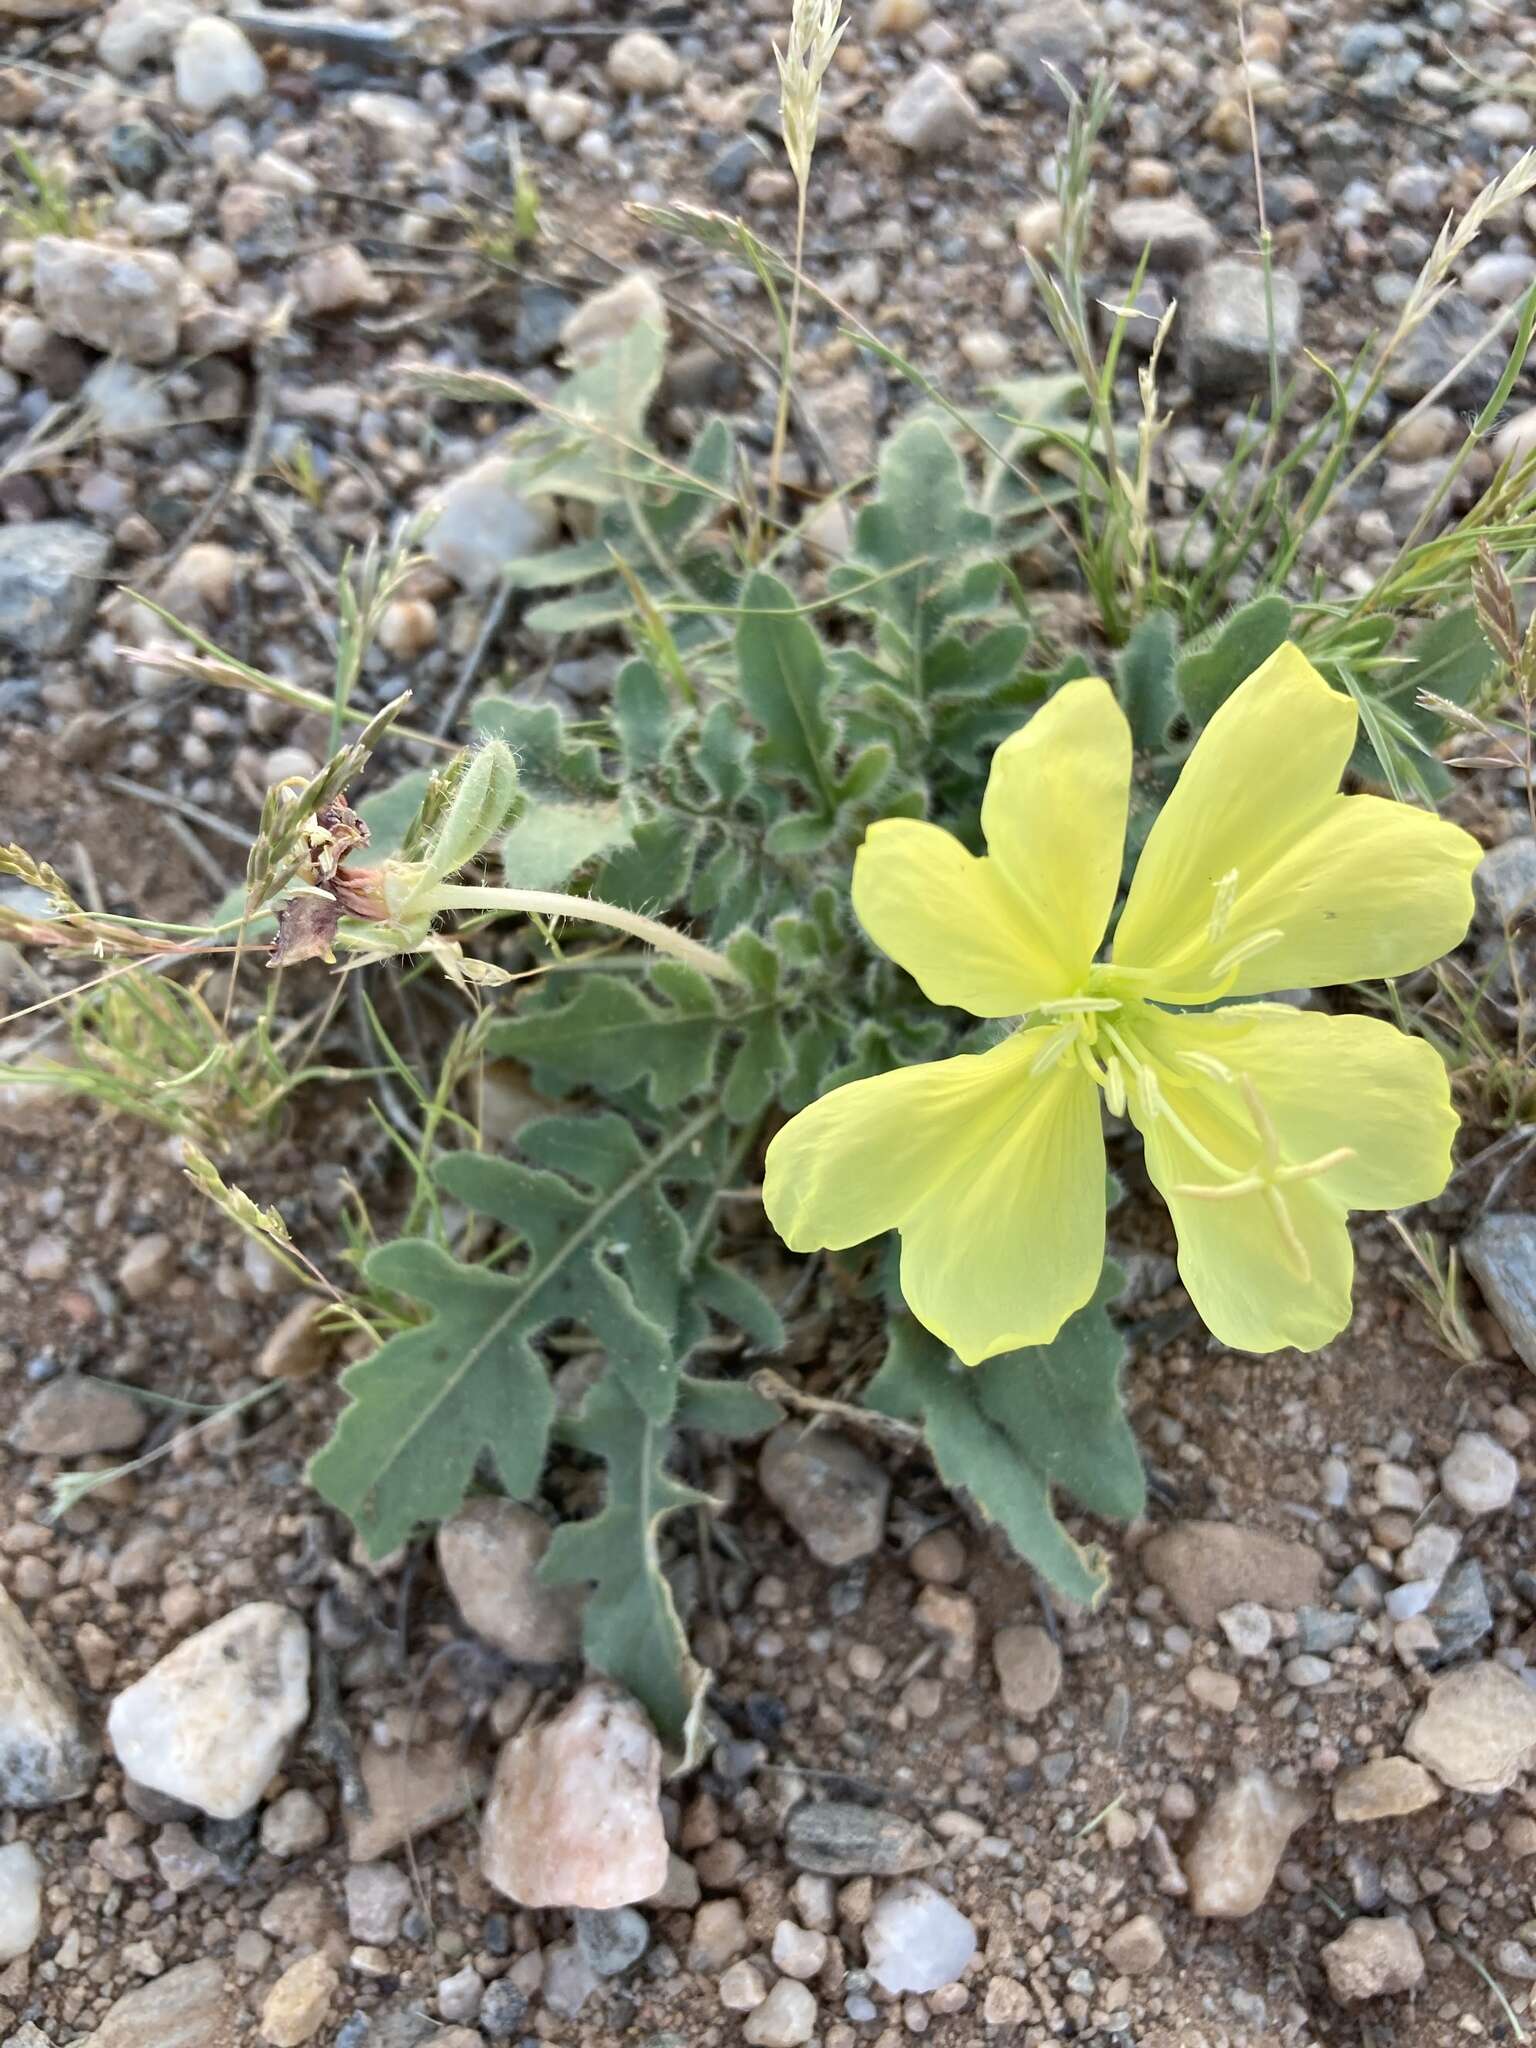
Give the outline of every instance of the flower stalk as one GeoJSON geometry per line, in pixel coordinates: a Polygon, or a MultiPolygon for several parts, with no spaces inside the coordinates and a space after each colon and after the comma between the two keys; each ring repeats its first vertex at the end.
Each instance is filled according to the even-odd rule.
{"type": "Polygon", "coordinates": [[[511,978],[501,968],[465,959],[456,943],[435,930],[438,918],[450,912],[577,918],[623,932],[719,981],[738,982],[741,977],[727,959],[684,933],[628,908],[562,892],[453,881],[506,830],[519,799],[516,760],[506,743],[495,740],[462,755],[434,779],[399,854],[372,866],[349,866],[350,856],[368,843],[368,827],[340,795],[303,828],[306,856],[298,880],[281,911],[269,965],[283,966],[314,957],[333,962],[337,947],[375,960],[409,952],[429,952],[456,982],[491,985],[511,978]]]}

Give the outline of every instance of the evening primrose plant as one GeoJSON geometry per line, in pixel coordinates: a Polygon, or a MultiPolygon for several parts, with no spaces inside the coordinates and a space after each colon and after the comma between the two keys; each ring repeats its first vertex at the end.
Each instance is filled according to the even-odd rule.
{"type": "MultiPolygon", "coordinates": [[[[269,791],[233,918],[159,933],[64,900],[0,912],[0,938],[169,972],[222,945],[268,962],[245,980],[370,1027],[358,1087],[373,1088],[411,1183],[403,1222],[357,1208],[337,1283],[368,1345],[347,1365],[310,1480],[379,1560],[423,1537],[475,1491],[564,1508],[541,1573],[582,1603],[583,1656],[639,1697],[678,1757],[699,1754],[707,1676],[689,1648],[694,1606],[722,1600],[704,1474],[795,1406],[915,1447],[1058,1597],[1091,1608],[1110,1581],[1103,1526],[1142,1514],[1147,1482],[1126,1410],[1117,1246],[1174,1232],[1184,1293],[1157,1322],[1246,1354],[1321,1347],[1350,1322],[1353,1211],[1402,1211],[1446,1186],[1457,1122],[1447,1067],[1398,986],[1388,996],[1402,1029],[1362,1012],[1359,984],[1411,975],[1462,941],[1479,846],[1437,813],[1452,787],[1443,740],[1457,718],[1493,719],[1521,658],[1471,601],[1479,553],[1536,546],[1530,478],[1497,478],[1478,522],[1420,542],[1366,593],[1291,573],[1335,483],[1363,474],[1349,377],[1330,416],[1241,459],[1209,572],[1158,556],[1158,358],[1116,386],[1126,313],[1101,355],[1087,329],[1090,155],[1110,108],[1102,92],[1071,111],[1055,310],[1081,327],[1068,369],[954,402],[801,273],[820,93],[843,26],[834,0],[796,0],[781,66],[784,135],[800,205],[788,255],[725,216],[651,207],[644,217],[757,276],[780,324],[783,376],[762,477],[728,418],[704,416],[686,448],[653,437],[668,338],[643,320],[547,394],[487,372],[422,371],[435,403],[521,407],[504,449],[510,486],[554,500],[569,536],[503,570],[521,672],[492,679],[451,743],[393,703],[369,712],[366,653],[389,577],[362,579],[334,700],[236,662],[191,631],[180,674],[331,716],[333,752],[316,776],[269,791]],[[812,298],[922,394],[862,478],[816,479],[816,436],[790,388],[799,304],[812,298]],[[572,709],[540,689],[569,651],[612,656],[612,686],[572,709]],[[1078,647],[1024,585],[1042,565],[1097,606],[1078,647]],[[798,1381],[765,1369],[792,1338],[798,1381]]],[[[0,870],[47,900],[36,862],[12,848],[0,870]]]]}
{"type": "MultiPolygon", "coordinates": [[[[1431,810],[1371,788],[1357,676],[1288,644],[1289,608],[1272,596],[1218,620],[1192,644],[1160,613],[1104,665],[1043,638],[1013,572],[1009,518],[952,422],[916,416],[886,442],[839,559],[819,567],[726,509],[743,464],[727,421],[707,420],[684,458],[660,457],[643,437],[661,337],[639,329],[555,403],[590,535],[510,569],[529,595],[523,633],[553,651],[578,631],[620,644],[611,694],[578,716],[502,682],[475,703],[467,745],[442,750],[391,703],[309,781],[270,792],[235,913],[202,946],[250,938],[272,985],[327,1013],[326,988],[348,991],[391,1071],[359,1086],[404,1089],[386,1121],[411,1176],[404,1229],[361,1214],[329,1274],[370,1344],[348,1364],[310,1479],[380,1559],[442,1522],[473,1490],[596,1504],[555,1530],[543,1576],[583,1594],[583,1654],[641,1698],[678,1756],[697,1754],[707,1676],[689,1652],[691,1605],[711,1584],[709,1501],[693,1479],[722,1442],[763,1434],[797,1391],[765,1367],[793,1333],[816,1397],[853,1426],[895,1424],[1060,1597],[1091,1607],[1110,1579],[1101,1526],[1141,1514],[1146,1480],[1126,1413],[1116,1243],[1148,1182],[1171,1215],[1187,1299],[1216,1342],[1248,1353],[1323,1345],[1351,1314],[1350,1212],[1420,1203],[1445,1185],[1456,1122],[1445,1065],[1431,1044],[1357,1011],[1356,983],[1411,973],[1461,940],[1477,845],[1431,810]],[[520,1110],[510,1135],[476,1110],[510,1079],[520,1110]]],[[[1498,663],[1487,638],[1438,619],[1389,621],[1404,688],[1489,691],[1498,663]]],[[[75,907],[11,934],[99,947],[103,926],[75,907]]],[[[111,945],[199,955],[196,934],[152,935],[114,922],[111,945]]]]}

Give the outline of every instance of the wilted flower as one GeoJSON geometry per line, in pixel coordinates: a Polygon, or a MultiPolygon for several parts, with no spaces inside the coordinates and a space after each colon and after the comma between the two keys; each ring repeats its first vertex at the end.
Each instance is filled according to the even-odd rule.
{"type": "Polygon", "coordinates": [[[902,1233],[901,1286],[912,1312],[968,1363],[1051,1338],[1094,1291],[1105,1251],[1105,1155],[1098,1096],[1142,1131],[1148,1173],[1174,1215],[1182,1279],[1203,1319],[1221,1342],[1252,1351],[1321,1347],[1349,1321],[1353,1263],[1346,1213],[1420,1203],[1445,1186],[1456,1122],[1443,1063],[1432,1047],[1377,1020],[1222,999],[1410,973],[1456,945],[1469,924],[1478,844],[1460,828],[1391,800],[1338,792],[1356,738],[1357,710],[1287,645],[1232,694],[1203,731],[1142,852],[1108,961],[1094,962],[1118,892],[1132,762],[1130,729],[1106,682],[1071,681],[995,753],[981,816],[989,854],[977,858],[938,826],[899,818],[873,825],[856,860],[852,903],[865,930],[936,1002],[1020,1023],[996,1048],[844,1085],[793,1119],[769,1146],[764,1195],[770,1218],[792,1249],[847,1248],[893,1227],[902,1233]]]}
{"type": "Polygon", "coordinates": [[[282,967],[312,957],[332,960],[336,946],[372,960],[426,951],[455,982],[487,986],[510,979],[505,970],[464,955],[457,943],[435,930],[438,919],[448,911],[513,912],[552,918],[570,917],[620,930],[723,981],[740,978],[725,959],[686,935],[623,907],[562,893],[454,882],[452,877],[492,849],[511,819],[518,795],[516,760],[505,742],[492,740],[457,757],[433,782],[399,853],[371,867],[350,866],[349,857],[369,842],[367,826],[339,795],[306,825],[300,878],[281,909],[269,964],[282,967]]]}

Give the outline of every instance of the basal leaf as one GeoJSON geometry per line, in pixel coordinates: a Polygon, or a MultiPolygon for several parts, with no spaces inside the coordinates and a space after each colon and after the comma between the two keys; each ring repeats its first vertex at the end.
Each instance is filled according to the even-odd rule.
{"type": "Polygon", "coordinates": [[[654,915],[663,913],[687,894],[702,829],[687,817],[662,815],[643,819],[630,830],[629,843],[611,853],[594,879],[594,892],[608,902],[654,915]]]}
{"type": "MultiPolygon", "coordinates": [[[[661,1563],[658,1534],[665,1518],[679,1508],[709,1506],[708,1497],[678,1481],[668,1469],[674,1430],[641,1413],[610,1373],[591,1391],[576,1418],[560,1426],[563,1440],[603,1461],[606,1469],[605,1504],[596,1516],[558,1528],[539,1572],[545,1583],[589,1588],[582,1616],[587,1662],[622,1683],[646,1708],[679,1769],[691,1768],[698,1760],[706,1675],[692,1658],[661,1563]]],[[[674,1423],[732,1438],[761,1434],[779,1419],[778,1409],[744,1385],[682,1377],[674,1423]]]]}
{"type": "Polygon", "coordinates": [[[577,370],[559,386],[547,412],[541,412],[510,442],[514,475],[521,486],[564,497],[602,504],[623,497],[627,479],[643,476],[650,466],[643,444],[644,419],[660,382],[667,343],[660,327],[642,320],[614,340],[594,362],[577,370]]]}
{"type": "Polygon", "coordinates": [[[829,825],[837,811],[833,730],[827,717],[828,673],[821,643],[784,584],[761,570],[745,585],[735,645],[743,705],[764,731],[756,755],[766,776],[802,794],[812,814],[829,825]]]}
{"type": "Polygon", "coordinates": [[[1429,757],[1451,729],[1445,715],[1418,702],[1425,691],[1458,706],[1472,706],[1499,670],[1498,659],[1481,629],[1475,605],[1446,613],[1418,629],[1402,651],[1401,659],[1372,664],[1360,677],[1355,693],[1361,704],[1363,732],[1351,764],[1356,773],[1373,780],[1410,780],[1432,804],[1444,795],[1450,780],[1441,763],[1429,757]],[[1379,708],[1380,720],[1371,720],[1366,699],[1379,708]]]}
{"type": "Polygon", "coordinates": [[[516,886],[538,889],[561,889],[572,876],[598,858],[632,842],[632,829],[619,803],[583,804],[537,801],[529,805],[504,836],[500,851],[506,875],[516,886]]]}
{"type": "Polygon", "coordinates": [[[658,961],[651,966],[648,990],[629,977],[591,972],[533,1002],[520,1003],[511,1016],[490,1026],[486,1050],[494,1057],[510,1057],[528,1064],[536,1088],[558,1095],[587,1085],[609,1095],[626,1094],[644,1082],[654,1107],[667,1110],[707,1089],[715,1074],[727,1028],[719,986],[682,962],[658,961]]]}
{"type": "Polygon", "coordinates": [[[1067,1535],[1052,1506],[1052,1489],[1059,1486],[1092,1512],[1128,1519],[1140,1511],[1144,1496],[1139,1460],[1121,1406],[1119,1381],[1124,1348],[1104,1305],[1121,1283],[1117,1270],[1108,1266],[1092,1303],[1069,1321],[1052,1345],[1017,1352],[968,1370],[943,1345],[908,1315],[895,1320],[885,1363],[865,1394],[867,1405],[919,1423],[944,1483],[971,1495],[982,1513],[1002,1526],[1014,1547],[1062,1596],[1091,1607],[1109,1583],[1106,1561],[1098,1548],[1080,1546],[1067,1535]]]}
{"type": "Polygon", "coordinates": [[[1214,634],[1186,650],[1176,665],[1176,681],[1182,704],[1197,727],[1205,724],[1231,693],[1287,639],[1292,609],[1287,599],[1273,594],[1256,598],[1238,608],[1214,634]]]}
{"type": "Polygon", "coordinates": [[[1157,751],[1166,745],[1172,724],[1180,707],[1175,675],[1178,645],[1175,621],[1167,612],[1153,612],[1140,621],[1115,660],[1116,694],[1130,724],[1135,748],[1144,751],[1157,751]]]}
{"type": "Polygon", "coordinates": [[[576,1447],[602,1459],[606,1468],[605,1504],[597,1516],[558,1527],[539,1570],[545,1584],[588,1587],[583,1614],[584,1648],[588,1662],[624,1685],[641,1702],[681,1769],[698,1762],[698,1732],[706,1675],[692,1658],[660,1560],[658,1533],[665,1517],[680,1508],[708,1505],[708,1497],[679,1482],[665,1468],[671,1432],[639,1408],[610,1373],[590,1392],[579,1416],[561,1431],[576,1447]]]}
{"type": "Polygon", "coordinates": [[[423,1325],[400,1332],[342,1377],[349,1400],[330,1442],[310,1464],[311,1483],[354,1520],[374,1556],[384,1555],[422,1522],[440,1519],[457,1509],[482,1450],[490,1452],[507,1492],[523,1498],[538,1484],[553,1403],[533,1342],[552,1322],[579,1322],[608,1353],[613,1371],[641,1412],[665,1420],[675,1401],[680,1352],[674,1339],[694,1250],[666,1186],[706,1181],[712,1168],[702,1138],[717,1117],[712,1109],[688,1121],[647,1152],[626,1119],[610,1114],[548,1118],[524,1128],[519,1161],[463,1152],[440,1159],[434,1177],[448,1193],[503,1225],[520,1248],[521,1264],[502,1271],[463,1265],[426,1240],[405,1240],[373,1252],[364,1269],[370,1285],[420,1302],[431,1314],[423,1325]]]}
{"type": "Polygon", "coordinates": [[[471,722],[480,734],[505,740],[517,754],[520,784],[530,796],[552,799],[573,795],[589,798],[612,798],[616,789],[604,771],[599,747],[572,732],[567,721],[554,705],[504,697],[484,697],[476,704],[471,722]]]}
{"type": "Polygon", "coordinates": [[[505,1491],[515,1499],[528,1498],[539,1482],[554,1405],[544,1366],[528,1342],[525,1286],[501,1274],[461,1265],[428,1240],[407,1240],[383,1246],[368,1257],[363,1275],[371,1287],[431,1306],[430,1321],[400,1333],[341,1376],[348,1403],[329,1442],[311,1461],[307,1475],[320,1494],[352,1519],[373,1558],[381,1557],[408,1538],[417,1526],[443,1519],[459,1508],[482,1451],[489,1453],[505,1491]]]}
{"type": "MultiPolygon", "coordinates": [[[[848,607],[875,618],[882,650],[916,697],[927,693],[927,652],[947,611],[935,598],[967,566],[966,557],[991,540],[992,520],[971,508],[962,463],[947,432],[934,419],[920,418],[902,427],[885,446],[880,459],[876,499],[862,509],[855,523],[852,560],[831,573],[828,586],[848,607]]],[[[983,563],[990,603],[996,592],[997,566],[983,563]]]]}

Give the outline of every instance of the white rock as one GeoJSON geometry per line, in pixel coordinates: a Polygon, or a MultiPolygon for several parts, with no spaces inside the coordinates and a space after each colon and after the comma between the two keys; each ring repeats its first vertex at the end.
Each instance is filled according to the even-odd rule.
{"type": "Polygon", "coordinates": [[[1492,306],[1508,304],[1521,295],[1536,276],[1536,258],[1524,252],[1492,251],[1476,259],[1462,275],[1461,286],[1468,297],[1481,304],[1492,306]]]}
{"type": "Polygon", "coordinates": [[[1237,1603],[1218,1614],[1218,1623],[1231,1648],[1242,1658],[1255,1658],[1263,1656],[1270,1646],[1273,1635],[1273,1625],[1268,1611],[1255,1601],[1237,1603]]]}
{"type": "Polygon", "coordinates": [[[825,1934],[806,1929],[786,1918],[777,1923],[771,1943],[771,1959],[775,1968],[783,1975],[805,1982],[816,1976],[827,1960],[828,1942],[825,1934]]]}
{"type": "Polygon", "coordinates": [[[300,265],[295,279],[299,296],[308,311],[318,314],[331,314],[378,303],[387,293],[360,252],[351,243],[341,243],[316,252],[300,265]]]}
{"type": "Polygon", "coordinates": [[[1401,1755],[1372,1760],[1339,1774],[1332,1783],[1333,1818],[1343,1824],[1356,1824],[1406,1816],[1437,1802],[1441,1796],[1440,1787],[1423,1765],[1401,1755]]]}
{"type": "Polygon", "coordinates": [[[4,1589],[0,1587],[0,1804],[21,1808],[39,1807],[83,1796],[94,1778],[97,1758],[67,1680],[34,1635],[4,1589]]]}
{"type": "Polygon", "coordinates": [[[638,29],[620,37],[611,46],[607,61],[608,78],[621,92],[653,97],[674,91],[682,78],[683,66],[675,51],[660,36],[638,29]]]}
{"type": "Polygon", "coordinates": [[[37,308],[54,332],[81,340],[109,354],[119,354],[132,362],[150,365],[166,362],[175,352],[178,338],[183,274],[179,262],[167,252],[135,250],[79,237],[42,236],[33,247],[33,284],[37,308]]]}
{"type": "Polygon", "coordinates": [[[979,110],[955,73],[946,65],[932,60],[921,67],[891,98],[883,115],[884,132],[903,149],[920,156],[941,154],[960,149],[978,129],[979,110]]]}
{"type": "Polygon", "coordinates": [[[1452,1789],[1492,1795],[1509,1788],[1536,1755],[1536,1692],[1504,1665],[1487,1661],[1455,1669],[1436,1679],[1405,1737],[1404,1748],[1452,1789]]]}
{"type": "Polygon", "coordinates": [[[718,1988],[721,2003],[727,2010],[749,2012],[761,2005],[767,1997],[767,1989],[760,1971],[752,1962],[743,1960],[733,1964],[720,1976],[718,1988]]]}
{"type": "Polygon", "coordinates": [[[767,1438],[759,1455],[757,1478],[764,1493],[820,1563],[836,1570],[874,1553],[882,1541],[890,1489],[889,1475],[847,1438],[830,1429],[809,1429],[798,1423],[784,1423],[767,1438]]]}
{"type": "Polygon", "coordinates": [[[353,117],[368,130],[375,144],[394,158],[421,161],[431,152],[437,140],[437,122],[432,113],[416,100],[403,94],[360,90],[352,95],[346,104],[353,117]]]}
{"type": "Polygon", "coordinates": [[[1494,437],[1492,451],[1496,462],[1512,462],[1517,465],[1527,459],[1536,449],[1536,407],[1527,407],[1507,420],[1494,437]]]}
{"type": "Polygon", "coordinates": [[[548,549],[558,536],[558,518],[553,499],[539,495],[524,496],[510,484],[508,459],[492,454],[458,476],[445,487],[423,542],[425,552],[466,590],[480,593],[493,587],[510,561],[548,549]]]}
{"type": "Polygon", "coordinates": [[[872,1976],[889,1993],[928,1993],[958,1981],[975,1954],[978,1942],[972,1924],[942,1893],[920,1879],[906,1879],[891,1887],[876,1900],[864,1930],[865,1961],[872,1976]]]}
{"type": "Polygon", "coordinates": [[[42,1869],[30,1847],[21,1841],[0,1848],[0,1964],[6,1964],[27,1953],[36,1941],[41,1927],[42,1901],[41,1897],[42,1869]]]}
{"type": "Polygon", "coordinates": [[[1215,253],[1221,239],[1214,225],[1195,207],[1183,198],[1132,198],[1119,202],[1110,212],[1107,223],[1110,236],[1122,254],[1136,260],[1146,248],[1153,269],[1190,270],[1215,253]]]}
{"type": "Polygon", "coordinates": [[[140,439],[159,432],[170,422],[171,410],[162,379],[131,363],[118,359],[109,359],[98,364],[81,389],[80,398],[93,408],[95,429],[104,439],[140,439]]]}
{"type": "Polygon", "coordinates": [[[1059,1647],[1046,1630],[1036,1624],[1010,1624],[995,1631],[992,1653],[1005,1709],[1023,1720],[1032,1720],[1045,1711],[1059,1692],[1062,1678],[1062,1659],[1059,1647]]]}
{"type": "Polygon", "coordinates": [[[1394,1561],[1394,1568],[1402,1582],[1428,1581],[1436,1589],[1457,1557],[1461,1540],[1459,1532],[1443,1524],[1428,1523],[1420,1528],[1394,1561]]]}
{"type": "Polygon", "coordinates": [[[264,1809],[260,1825],[260,1841],[265,1851],[280,1860],[303,1854],[324,1844],[330,1835],[330,1818],[311,1792],[302,1787],[291,1787],[264,1809]]]}
{"type": "Polygon", "coordinates": [[[192,0],[117,0],[103,18],[97,41],[97,54],[103,64],[118,77],[128,77],[143,64],[166,54],[177,36],[198,14],[192,0]]]}
{"type": "Polygon", "coordinates": [[[470,1502],[441,1527],[437,1540],[438,1561],[447,1585],[468,1625],[475,1633],[518,1662],[557,1663],[574,1657],[579,1644],[580,1604],[567,1588],[544,1587],[537,1579],[537,1569],[550,1540],[550,1526],[532,1509],[507,1500],[484,1498],[470,1502]]]}
{"type": "Polygon", "coordinates": [[[1321,1959],[1333,1997],[1341,2002],[1352,2002],[1414,1990],[1425,1978],[1425,1966],[1416,1933],[1405,1919],[1395,1918],[1359,1918],[1352,1921],[1342,1934],[1321,1949],[1321,1959]]]}
{"type": "Polygon", "coordinates": [[[578,91],[537,88],[529,93],[527,104],[529,117],[545,141],[558,147],[573,141],[589,127],[594,111],[593,102],[578,91]]]}
{"type": "Polygon", "coordinates": [[[407,1873],[391,1863],[377,1862],[354,1865],[346,1874],[345,1892],[349,1933],[356,1942],[387,1947],[398,1937],[403,1917],[413,1901],[413,1889],[407,1873]]]}
{"type": "Polygon", "coordinates": [[[1440,1466],[1440,1483],[1448,1499],[1469,1518],[1499,1512],[1509,1507],[1514,1498],[1520,1472],[1515,1457],[1493,1438],[1482,1432],[1464,1432],[1440,1466]]]}
{"type": "Polygon", "coordinates": [[[114,1700],[108,1718],[108,1732],[124,1770],[136,1782],[194,1806],[216,1819],[236,1819],[251,1809],[278,1768],[290,1738],[309,1716],[309,1634],[299,1615],[273,1602],[252,1602],[239,1607],[181,1643],[114,1700]]]}
{"type": "Polygon", "coordinates": [[[810,2040],[815,2028],[817,2013],[816,2000],[806,1986],[792,1979],[784,1978],[777,1982],[762,2003],[749,2013],[743,2027],[743,2040],[753,2048],[799,2048],[810,2040]]]}
{"type": "Polygon", "coordinates": [[[230,2041],[250,2039],[248,2029],[238,2024],[220,1964],[211,1958],[175,1967],[119,1998],[79,2048],[227,2048],[230,2041]]]}
{"type": "Polygon", "coordinates": [[[210,114],[226,106],[261,99],[267,88],[265,65],[247,36],[232,23],[212,15],[201,15],[188,24],[176,41],[173,60],[176,96],[181,105],[193,113],[210,114]]]}
{"type": "Polygon", "coordinates": [[[645,1714],[627,1694],[605,1681],[586,1684],[562,1711],[542,1726],[511,1738],[502,1749],[482,1824],[481,1867],[488,1881],[521,1905],[610,1908],[641,1902],[659,1890],[668,1876],[669,1853],[659,1801],[661,1748],[645,1714]]]}
{"type": "Polygon", "coordinates": [[[1278,1786],[1264,1771],[1252,1768],[1217,1792],[1182,1860],[1190,1888],[1190,1909],[1200,1916],[1224,1919],[1240,1919],[1258,1910],[1267,1895],[1289,1839],[1312,1809],[1305,1795],[1278,1786]]]}

